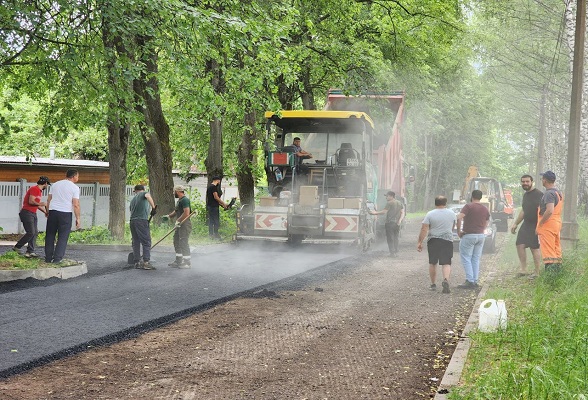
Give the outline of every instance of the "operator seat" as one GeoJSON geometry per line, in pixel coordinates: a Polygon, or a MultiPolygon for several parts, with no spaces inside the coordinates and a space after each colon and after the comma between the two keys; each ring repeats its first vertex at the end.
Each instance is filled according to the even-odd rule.
{"type": "Polygon", "coordinates": [[[340,149],[337,149],[336,154],[337,164],[340,166],[348,166],[348,159],[359,159],[359,154],[356,150],[352,148],[352,143],[341,143],[340,149]]]}

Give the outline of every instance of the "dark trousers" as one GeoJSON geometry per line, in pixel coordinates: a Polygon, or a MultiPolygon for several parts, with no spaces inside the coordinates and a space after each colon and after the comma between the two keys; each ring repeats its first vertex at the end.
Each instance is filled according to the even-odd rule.
{"type": "Polygon", "coordinates": [[[132,246],[135,264],[141,260],[141,245],[143,249],[143,261],[150,261],[151,239],[150,231],[149,226],[149,221],[144,219],[135,219],[130,221],[130,229],[132,237],[132,246]]]}
{"type": "Polygon", "coordinates": [[[192,228],[191,221],[188,219],[183,222],[180,227],[175,230],[173,240],[174,247],[176,254],[176,258],[180,253],[185,258],[189,258],[190,256],[189,238],[192,228]]]}
{"type": "Polygon", "coordinates": [[[391,254],[398,253],[398,248],[399,236],[400,226],[396,223],[390,222],[385,223],[385,228],[388,247],[391,254]]]}
{"type": "Polygon", "coordinates": [[[209,231],[209,235],[212,236],[218,236],[218,232],[220,224],[220,218],[219,207],[207,206],[208,223],[209,231]]]}
{"type": "Polygon", "coordinates": [[[35,251],[36,243],[36,239],[38,235],[38,221],[36,213],[33,213],[27,210],[22,209],[19,214],[22,223],[25,230],[25,235],[20,238],[15,247],[19,249],[23,247],[27,243],[27,253],[32,253],[35,251]]]}
{"type": "Polygon", "coordinates": [[[72,225],[72,212],[62,212],[50,209],[46,227],[45,252],[45,262],[49,262],[58,263],[64,258],[65,252],[72,225]],[[55,244],[56,235],[57,237],[57,243],[55,244]]]}

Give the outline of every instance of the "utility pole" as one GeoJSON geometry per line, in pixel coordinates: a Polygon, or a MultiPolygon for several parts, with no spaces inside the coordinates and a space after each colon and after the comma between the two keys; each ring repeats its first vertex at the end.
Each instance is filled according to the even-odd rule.
{"type": "Polygon", "coordinates": [[[561,234],[562,241],[568,242],[568,245],[575,245],[578,240],[577,205],[579,178],[579,158],[581,115],[582,98],[584,46],[586,29],[586,5],[585,0],[577,0],[577,6],[575,36],[572,84],[571,106],[570,111],[570,130],[568,136],[568,146],[566,180],[566,187],[563,212],[563,222],[561,234]]]}
{"type": "Polygon", "coordinates": [[[546,117],[547,85],[544,85],[542,93],[540,106],[539,125],[539,133],[537,147],[537,161],[535,179],[539,182],[540,173],[545,172],[544,168],[545,152],[546,121],[546,117]]]}

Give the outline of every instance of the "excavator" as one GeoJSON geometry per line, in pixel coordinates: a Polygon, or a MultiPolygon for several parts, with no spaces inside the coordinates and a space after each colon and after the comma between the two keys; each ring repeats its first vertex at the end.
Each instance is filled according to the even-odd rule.
{"type": "Polygon", "coordinates": [[[469,167],[462,191],[462,200],[467,201],[471,198],[471,194],[473,190],[481,190],[483,194],[481,202],[487,207],[496,223],[498,232],[504,232],[508,231],[508,219],[513,218],[514,212],[514,207],[511,201],[509,202],[501,183],[497,179],[489,177],[481,177],[477,166],[473,165],[469,167]]]}

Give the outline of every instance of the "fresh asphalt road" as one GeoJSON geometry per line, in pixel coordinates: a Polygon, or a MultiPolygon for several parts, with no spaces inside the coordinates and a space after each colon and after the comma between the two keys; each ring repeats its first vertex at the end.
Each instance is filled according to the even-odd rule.
{"type": "MultiPolygon", "coordinates": [[[[167,263],[173,260],[174,255],[169,248],[154,249],[152,260],[157,269],[152,271],[129,268],[126,264],[128,249],[124,251],[86,246],[71,246],[66,253],[67,258],[86,261],[89,274],[67,280],[52,279],[47,281],[31,280],[0,283],[0,376],[6,376],[100,343],[116,341],[117,336],[130,337],[133,331],[139,333],[169,320],[169,315],[181,316],[185,313],[227,297],[305,272],[315,268],[351,256],[333,248],[313,247],[293,249],[284,244],[246,242],[237,246],[226,244],[196,247],[192,251],[192,268],[183,270],[167,267],[167,263]]],[[[0,253],[9,250],[11,246],[0,246],[0,253]]]]}

